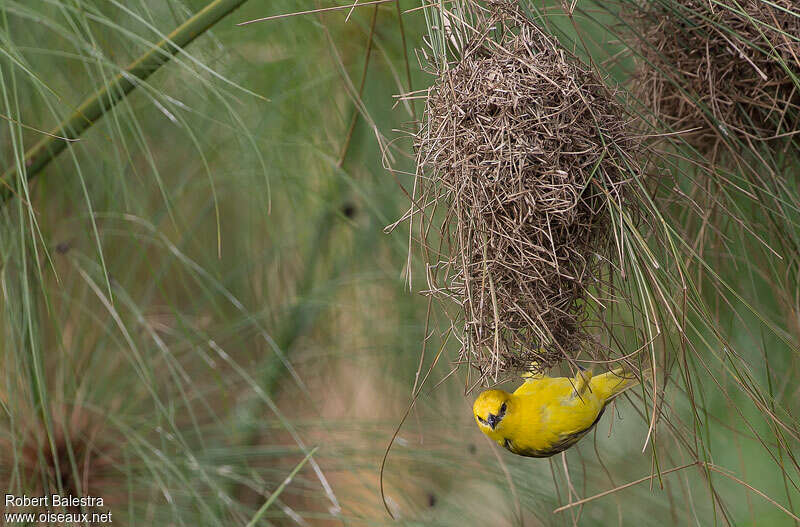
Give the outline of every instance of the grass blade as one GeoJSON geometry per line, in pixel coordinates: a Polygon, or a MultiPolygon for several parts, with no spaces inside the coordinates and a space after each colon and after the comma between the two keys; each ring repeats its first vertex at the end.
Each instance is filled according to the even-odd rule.
{"type": "Polygon", "coordinates": [[[254,527],[260,519],[266,512],[272,504],[280,495],[285,488],[310,458],[320,447],[315,447],[312,451],[308,453],[304,459],[299,463],[279,486],[269,497],[267,500],[256,513],[246,527],[254,527]]]}

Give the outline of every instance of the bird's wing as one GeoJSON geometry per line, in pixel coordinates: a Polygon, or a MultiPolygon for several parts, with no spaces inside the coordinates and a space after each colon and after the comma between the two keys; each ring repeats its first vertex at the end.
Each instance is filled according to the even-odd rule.
{"type": "Polygon", "coordinates": [[[573,380],[565,377],[556,377],[541,376],[527,380],[514,391],[514,395],[521,396],[532,396],[537,404],[541,404],[545,401],[549,403],[559,403],[570,399],[574,394],[574,385],[573,380]]]}

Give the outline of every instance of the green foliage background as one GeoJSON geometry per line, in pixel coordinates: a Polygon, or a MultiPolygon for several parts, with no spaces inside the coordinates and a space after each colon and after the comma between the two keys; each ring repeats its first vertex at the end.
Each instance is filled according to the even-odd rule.
{"type": "MultiPolygon", "coordinates": [[[[17,178],[10,183],[14,196],[0,208],[0,372],[0,479],[9,493],[67,492],[104,496],[119,525],[245,525],[252,520],[277,524],[391,524],[380,499],[378,473],[384,451],[428,369],[432,369],[384,467],[388,506],[402,524],[605,525],[721,524],[790,525],[795,522],[772,502],[797,514],[797,389],[796,238],[797,163],[778,161],[783,184],[765,200],[751,200],[743,182],[725,189],[738,218],[713,225],[720,237],[697,237],[704,265],[686,264],[730,348],[716,348],[709,330],[695,331],[697,353],[680,353],[675,332],[659,344],[659,352],[692,371],[693,398],[677,376],[663,386],[665,419],[643,453],[652,401],[637,395],[617,403],[593,434],[563,457],[543,460],[517,458],[488,444],[472,423],[464,369],[453,372],[456,341],[442,338],[448,323],[418,292],[425,287],[423,266],[408,250],[408,225],[383,233],[406,212],[415,168],[407,132],[423,106],[400,102],[396,95],[431,85],[414,52],[436,31],[435,21],[411,0],[332,13],[292,17],[236,28],[235,22],[314,8],[308,2],[281,0],[267,3],[247,2],[152,75],[28,184],[17,178]],[[671,473],[554,515],[553,508],[698,459],[726,469],[741,482],[698,466],[671,473]],[[279,486],[316,446],[320,448],[286,487],[279,486]],[[778,230],[762,212],[773,203],[780,203],[778,230]],[[694,441],[695,459],[677,445],[680,437],[694,441]],[[744,391],[740,379],[759,390],[755,398],[744,391]],[[783,427],[763,415],[778,414],[783,427]]],[[[202,1],[0,0],[0,166],[22,166],[25,150],[131,62],[205,5],[202,1]]],[[[552,29],[568,43],[580,33],[597,57],[613,57],[620,48],[607,28],[615,15],[587,3],[573,20],[554,16],[552,29]]],[[[662,207],[690,239],[702,228],[702,215],[664,201],[662,207]]],[[[674,183],[692,196],[695,183],[675,165],[674,183]]],[[[621,80],[631,73],[629,61],[608,67],[621,80]]],[[[747,178],[725,173],[734,184],[747,178]]]]}

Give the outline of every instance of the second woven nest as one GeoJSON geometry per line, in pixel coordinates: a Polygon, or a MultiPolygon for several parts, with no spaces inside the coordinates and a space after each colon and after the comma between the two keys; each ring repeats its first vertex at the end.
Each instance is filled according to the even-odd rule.
{"type": "Polygon", "coordinates": [[[766,141],[788,137],[796,133],[800,117],[800,84],[791,77],[800,77],[800,19],[797,0],[725,0],[718,2],[703,0],[676,0],[669,3],[642,0],[627,12],[639,61],[638,84],[634,89],[645,104],[672,130],[684,132],[682,137],[702,152],[708,152],[723,139],[737,138],[746,142],[766,141]]]}
{"type": "Polygon", "coordinates": [[[429,92],[423,126],[416,139],[420,172],[417,197],[429,223],[438,217],[444,243],[429,272],[430,293],[454,300],[461,306],[460,333],[464,335],[462,358],[492,377],[536,360],[542,369],[586,349],[592,355],[597,346],[586,326],[600,323],[586,306],[608,294],[608,262],[618,260],[613,229],[632,215],[625,197],[638,170],[636,160],[639,143],[616,94],[597,76],[520,13],[500,3],[459,53],[461,58],[447,66],[429,92]]]}

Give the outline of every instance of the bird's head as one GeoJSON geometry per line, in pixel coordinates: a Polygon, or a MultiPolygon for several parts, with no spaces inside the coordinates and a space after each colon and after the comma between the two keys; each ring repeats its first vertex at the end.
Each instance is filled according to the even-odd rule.
{"type": "Polygon", "coordinates": [[[504,391],[493,389],[482,392],[475,401],[473,407],[473,413],[479,427],[484,433],[490,437],[494,437],[498,430],[502,425],[502,421],[509,409],[510,403],[510,394],[504,391]]]}

